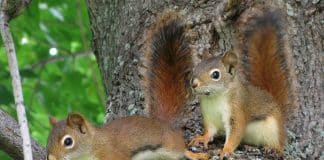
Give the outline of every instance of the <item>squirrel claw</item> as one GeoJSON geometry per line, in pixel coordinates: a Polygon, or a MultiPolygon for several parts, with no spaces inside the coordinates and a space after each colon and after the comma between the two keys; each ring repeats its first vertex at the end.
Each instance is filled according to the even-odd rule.
{"type": "Polygon", "coordinates": [[[231,151],[227,151],[220,149],[218,149],[214,152],[218,155],[219,155],[221,160],[223,160],[224,158],[228,158],[226,159],[234,157],[236,155],[231,151]]]}
{"type": "Polygon", "coordinates": [[[270,154],[274,155],[278,157],[283,157],[283,155],[282,151],[279,150],[271,147],[265,147],[264,149],[266,154],[270,154]]]}
{"type": "Polygon", "coordinates": [[[264,148],[265,150],[266,155],[267,154],[271,154],[276,153],[275,149],[274,149],[270,147],[266,147],[264,148]]]}
{"type": "Polygon", "coordinates": [[[192,146],[197,146],[201,143],[203,143],[205,149],[208,149],[208,144],[210,140],[206,135],[199,135],[197,136],[191,140],[191,142],[187,145],[192,146]]]}

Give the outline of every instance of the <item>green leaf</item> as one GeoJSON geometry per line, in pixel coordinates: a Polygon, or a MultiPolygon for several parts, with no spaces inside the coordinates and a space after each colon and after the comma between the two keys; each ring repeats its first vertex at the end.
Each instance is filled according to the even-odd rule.
{"type": "Polygon", "coordinates": [[[0,84],[0,104],[8,105],[9,104],[14,102],[13,97],[13,93],[9,91],[6,87],[6,86],[0,84]]]}
{"type": "Polygon", "coordinates": [[[36,75],[32,69],[25,69],[27,68],[23,69],[19,71],[21,76],[21,77],[26,78],[33,78],[37,77],[37,73],[36,75]]]}

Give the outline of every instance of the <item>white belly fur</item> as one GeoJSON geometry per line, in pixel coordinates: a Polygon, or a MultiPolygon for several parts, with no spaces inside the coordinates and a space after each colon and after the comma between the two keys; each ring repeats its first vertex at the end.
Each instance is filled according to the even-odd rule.
{"type": "Polygon", "coordinates": [[[229,106],[227,96],[226,96],[222,94],[217,94],[219,95],[203,96],[202,96],[200,101],[201,105],[202,115],[203,113],[204,124],[207,129],[208,129],[210,136],[214,136],[216,134],[220,135],[218,134],[224,135],[225,132],[229,132],[230,130],[229,124],[229,120],[231,112],[229,106]]]}
{"type": "Polygon", "coordinates": [[[132,156],[132,160],[163,160],[161,159],[170,160],[178,160],[185,156],[183,155],[185,154],[169,150],[162,148],[159,149],[155,151],[153,151],[149,150],[141,152],[137,154],[133,157],[132,156]]]}
{"type": "MultiPolygon", "coordinates": [[[[231,115],[231,112],[227,97],[224,95],[216,95],[212,96],[202,96],[200,101],[202,114],[203,114],[204,124],[209,133],[210,136],[219,135],[224,135],[224,131],[228,133],[230,132],[229,120],[231,115]]],[[[276,119],[273,117],[267,117],[265,120],[252,122],[248,124],[243,139],[244,142],[248,144],[257,145],[276,146],[279,142],[278,137],[279,131],[276,119]]]]}
{"type": "Polygon", "coordinates": [[[278,130],[279,131],[276,119],[274,117],[270,116],[271,117],[267,117],[265,120],[253,122],[248,125],[243,139],[244,142],[249,144],[258,145],[275,146],[279,144],[279,138],[278,140],[279,134],[278,130]]]}

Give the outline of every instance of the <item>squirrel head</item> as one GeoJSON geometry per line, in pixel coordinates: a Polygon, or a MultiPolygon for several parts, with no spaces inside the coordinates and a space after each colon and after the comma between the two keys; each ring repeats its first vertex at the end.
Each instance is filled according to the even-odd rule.
{"type": "Polygon", "coordinates": [[[50,160],[77,159],[79,159],[83,156],[87,156],[85,155],[90,152],[91,148],[92,141],[94,136],[95,129],[81,114],[75,113],[70,113],[67,118],[68,119],[57,122],[54,118],[50,118],[50,121],[53,127],[53,128],[48,138],[47,151],[47,159],[50,160]]]}
{"type": "Polygon", "coordinates": [[[222,56],[212,57],[202,61],[195,67],[193,72],[193,76],[191,80],[191,87],[195,93],[203,95],[211,95],[217,93],[221,93],[225,92],[228,88],[229,83],[233,81],[235,74],[237,62],[238,62],[237,57],[234,52],[230,51],[228,51],[222,56]]]}

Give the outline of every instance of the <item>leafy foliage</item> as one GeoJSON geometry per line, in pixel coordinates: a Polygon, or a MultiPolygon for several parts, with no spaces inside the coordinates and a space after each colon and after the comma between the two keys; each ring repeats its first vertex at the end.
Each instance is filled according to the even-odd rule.
{"type": "MultiPolygon", "coordinates": [[[[59,119],[65,118],[68,112],[75,111],[84,114],[88,119],[97,124],[102,123],[104,116],[104,112],[105,97],[95,57],[91,52],[90,45],[90,38],[89,21],[87,13],[85,1],[80,0],[72,1],[59,0],[55,1],[33,0],[28,9],[10,23],[11,32],[13,33],[23,86],[23,91],[29,124],[30,131],[33,138],[42,145],[46,146],[47,137],[51,127],[47,119],[51,114],[59,119]]],[[[11,81],[6,54],[1,39],[0,44],[0,108],[14,117],[16,117],[11,81]]],[[[7,159],[4,153],[0,152],[0,159],[7,159]]]]}

